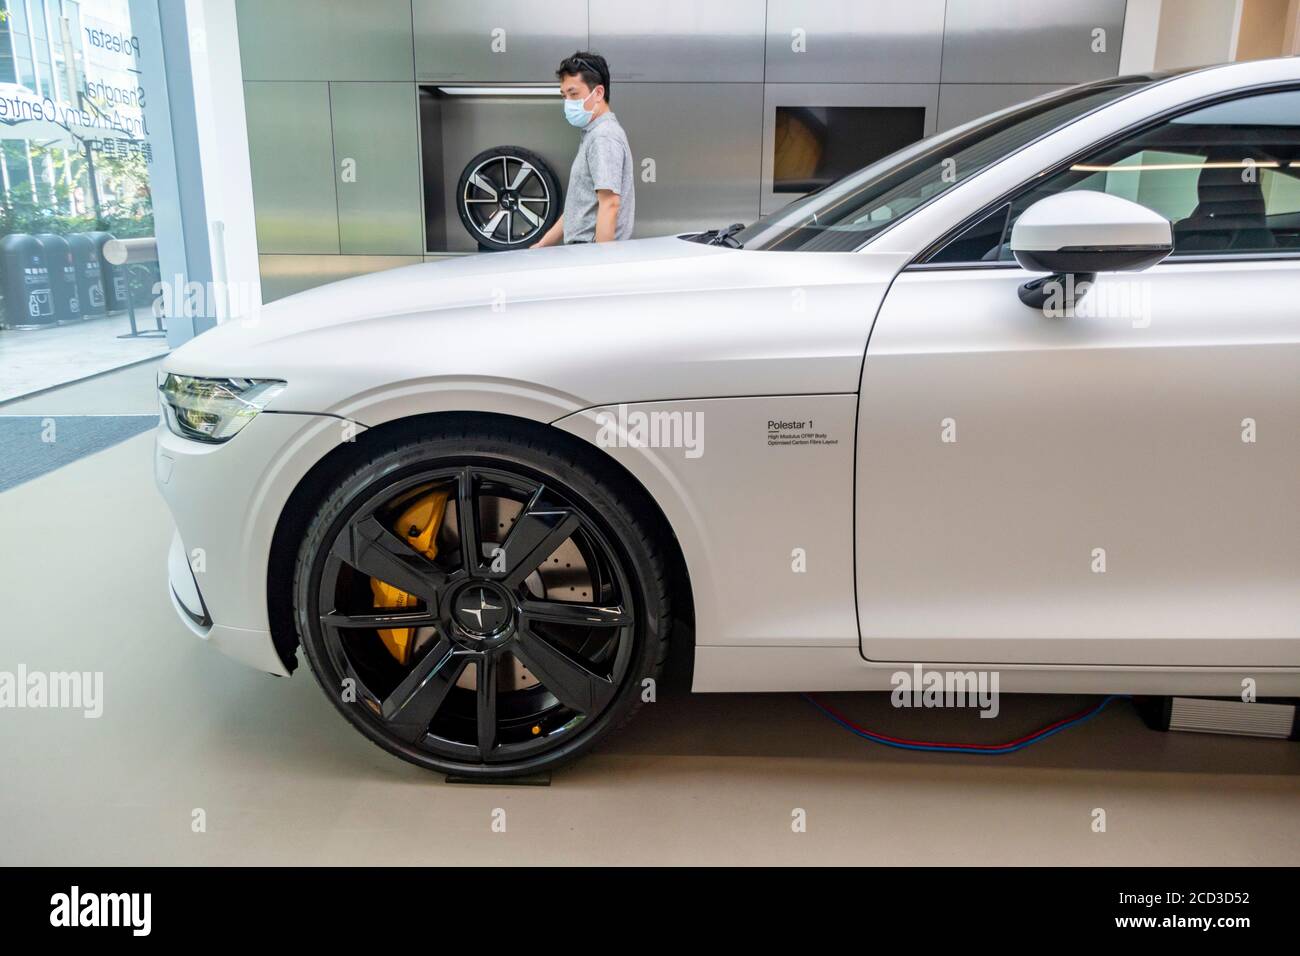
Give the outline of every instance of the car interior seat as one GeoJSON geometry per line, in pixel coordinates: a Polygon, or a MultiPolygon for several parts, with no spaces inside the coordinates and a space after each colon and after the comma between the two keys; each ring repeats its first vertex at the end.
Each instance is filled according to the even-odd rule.
{"type": "Polygon", "coordinates": [[[1267,225],[1264,196],[1258,174],[1247,177],[1241,165],[1227,166],[1207,166],[1200,171],[1197,185],[1198,203],[1190,215],[1174,224],[1175,249],[1179,252],[1242,249],[1273,249],[1276,245],[1275,237],[1267,225]]]}

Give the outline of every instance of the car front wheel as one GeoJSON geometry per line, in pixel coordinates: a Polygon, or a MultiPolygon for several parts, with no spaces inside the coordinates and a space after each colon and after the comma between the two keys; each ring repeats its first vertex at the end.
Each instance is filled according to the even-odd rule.
{"type": "Polygon", "coordinates": [[[669,605],[663,562],[651,537],[612,485],[572,456],[549,448],[533,434],[493,431],[440,434],[372,452],[322,500],[299,552],[294,588],[295,616],[304,653],[325,694],[364,735],[396,755],[430,769],[461,776],[504,777],[547,771],[576,757],[626,721],[641,703],[644,681],[657,675],[668,650],[669,605]]]}

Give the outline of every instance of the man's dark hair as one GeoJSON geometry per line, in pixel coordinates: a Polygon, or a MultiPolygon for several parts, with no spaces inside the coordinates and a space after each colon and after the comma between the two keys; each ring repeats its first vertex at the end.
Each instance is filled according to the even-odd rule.
{"type": "Polygon", "coordinates": [[[578,51],[562,61],[556,72],[557,79],[575,75],[580,76],[591,90],[600,85],[604,87],[604,101],[610,103],[610,77],[608,65],[604,57],[597,53],[586,51],[578,51]]]}

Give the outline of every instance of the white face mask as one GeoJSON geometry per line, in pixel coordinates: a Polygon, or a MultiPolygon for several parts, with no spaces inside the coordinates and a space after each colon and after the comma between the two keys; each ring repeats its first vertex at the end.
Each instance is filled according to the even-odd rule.
{"type": "Polygon", "coordinates": [[[563,105],[565,118],[572,125],[578,128],[583,128],[591,121],[594,111],[585,108],[584,103],[593,96],[594,90],[587,97],[580,101],[578,100],[566,99],[563,105]]]}

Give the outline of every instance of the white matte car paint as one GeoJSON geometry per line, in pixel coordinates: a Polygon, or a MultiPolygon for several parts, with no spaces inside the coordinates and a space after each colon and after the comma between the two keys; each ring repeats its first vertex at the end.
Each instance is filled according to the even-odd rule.
{"type": "Polygon", "coordinates": [[[857,395],[759,397],[627,405],[627,413],[698,415],[703,438],[699,456],[691,458],[680,448],[638,447],[630,443],[601,447],[601,421],[614,421],[620,412],[614,405],[588,410],[555,423],[607,451],[648,490],[668,518],[681,546],[693,589],[705,595],[695,601],[697,645],[858,646],[853,594],[853,443],[857,395]]]}
{"type": "Polygon", "coordinates": [[[1025,211],[1016,221],[1010,239],[1011,250],[1056,251],[1073,246],[1105,243],[1138,247],[1172,247],[1171,223],[1158,213],[1136,203],[1106,193],[1079,190],[1060,193],[1044,198],[1025,211]]]}
{"type": "Polygon", "coordinates": [[[1289,424],[1300,407],[1300,324],[1294,302],[1300,282],[1300,261],[1168,262],[1138,274],[1102,275],[1088,298],[1125,305],[1111,313],[1049,317],[1020,303],[1015,290],[1033,276],[1018,267],[905,272],[896,281],[875,325],[864,371],[858,438],[858,589],[864,653],[869,659],[1064,664],[1284,666],[1300,659],[1300,511],[1294,507],[1300,470],[1300,433],[1289,424]],[[1251,417],[1270,432],[1268,442],[1242,442],[1242,422],[1251,417]]]}

